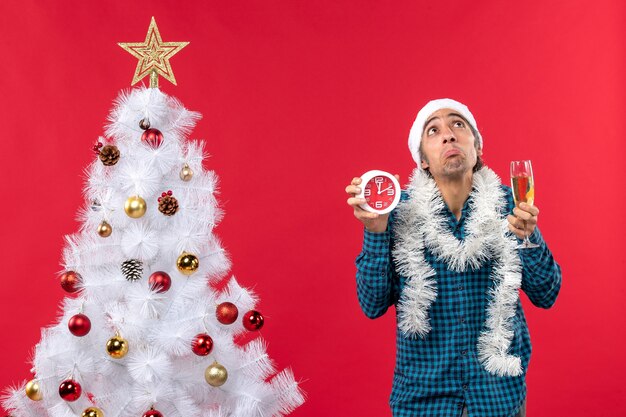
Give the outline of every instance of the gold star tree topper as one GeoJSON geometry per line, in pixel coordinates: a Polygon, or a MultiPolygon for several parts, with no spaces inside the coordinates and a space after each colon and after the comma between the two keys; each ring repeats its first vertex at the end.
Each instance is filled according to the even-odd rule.
{"type": "Polygon", "coordinates": [[[150,87],[154,88],[158,88],[158,75],[160,75],[176,86],[176,81],[169,60],[173,56],[183,48],[189,44],[189,42],[163,42],[161,37],[154,17],[152,17],[144,43],[119,43],[117,44],[139,60],[134,75],[131,85],[135,84],[148,75],[150,75],[150,87]]]}

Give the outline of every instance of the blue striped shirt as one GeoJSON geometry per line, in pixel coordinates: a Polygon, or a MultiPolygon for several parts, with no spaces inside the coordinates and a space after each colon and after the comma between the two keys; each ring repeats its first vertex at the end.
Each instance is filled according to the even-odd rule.
{"type": "MultiPolygon", "coordinates": [[[[429,314],[432,331],[424,338],[407,338],[397,329],[397,353],[390,404],[394,417],[423,416],[460,416],[463,406],[467,407],[469,416],[494,417],[515,416],[526,396],[525,377],[531,353],[531,343],[522,305],[519,299],[513,323],[514,334],[509,353],[521,357],[523,374],[516,377],[498,377],[487,372],[479,362],[477,355],[477,339],[484,327],[490,291],[494,284],[490,276],[492,261],[485,262],[479,269],[455,273],[426,249],[425,257],[436,272],[437,298],[430,307],[429,314]]],[[[382,316],[391,305],[396,305],[407,279],[396,272],[391,254],[394,243],[393,234],[394,216],[392,211],[387,231],[380,233],[365,231],[362,251],[356,259],[357,272],[356,276],[358,300],[364,313],[371,319],[382,316]]],[[[561,286],[561,271],[536,227],[530,238],[539,248],[518,250],[523,265],[522,288],[534,305],[547,309],[554,304],[561,286]]],[[[446,206],[440,214],[447,217],[449,227],[456,238],[462,240],[465,236],[465,222],[472,209],[471,192],[458,221],[446,206]]],[[[507,214],[512,213],[514,203],[510,187],[502,185],[507,197],[507,214]]],[[[408,200],[408,195],[403,191],[401,200],[408,200]]]]}

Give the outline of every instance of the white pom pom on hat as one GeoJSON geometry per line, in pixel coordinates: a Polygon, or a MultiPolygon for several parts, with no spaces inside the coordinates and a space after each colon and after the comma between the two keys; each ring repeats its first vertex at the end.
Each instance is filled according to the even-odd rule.
{"type": "Polygon", "coordinates": [[[408,144],[411,154],[419,169],[422,169],[421,164],[421,160],[419,150],[421,139],[426,122],[431,115],[438,110],[448,108],[456,111],[467,120],[478,134],[476,138],[481,149],[483,145],[482,138],[479,132],[475,119],[467,106],[455,100],[446,98],[429,101],[418,113],[416,119],[411,128],[408,140],[408,144]]]}

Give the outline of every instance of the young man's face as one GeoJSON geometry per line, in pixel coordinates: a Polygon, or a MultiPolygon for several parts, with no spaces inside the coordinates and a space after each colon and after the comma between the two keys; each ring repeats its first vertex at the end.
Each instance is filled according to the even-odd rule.
{"type": "Polygon", "coordinates": [[[462,176],[472,170],[477,161],[478,155],[482,155],[482,149],[475,149],[475,140],[468,122],[453,109],[442,109],[435,112],[427,119],[421,141],[422,168],[429,169],[434,178],[443,177],[453,178],[462,176]]]}

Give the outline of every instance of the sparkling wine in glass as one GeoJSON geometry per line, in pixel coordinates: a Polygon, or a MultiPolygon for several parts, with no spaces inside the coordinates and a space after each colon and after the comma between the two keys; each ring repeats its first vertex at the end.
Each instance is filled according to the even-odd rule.
{"type": "MultiPolygon", "coordinates": [[[[518,206],[521,201],[533,206],[534,198],[534,182],[531,161],[529,160],[523,160],[519,161],[512,161],[510,171],[513,194],[516,206],[518,206]]],[[[539,246],[530,241],[528,235],[525,234],[525,238],[518,248],[522,249],[535,248],[539,246]]]]}

